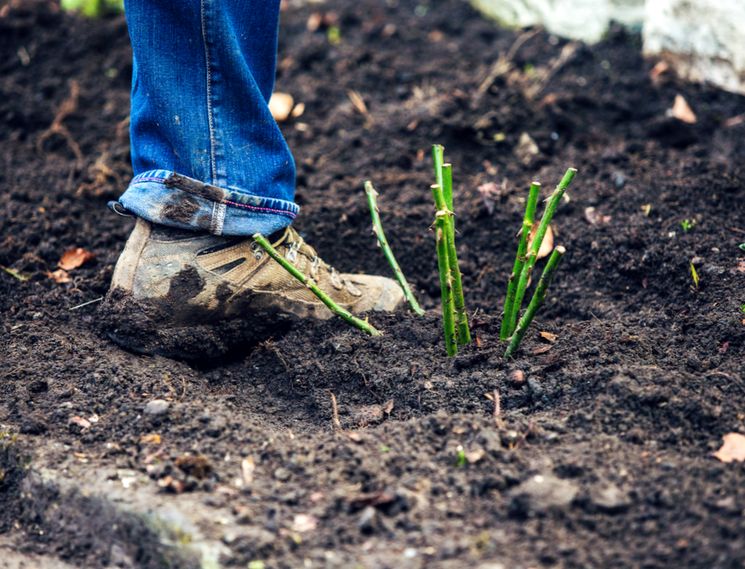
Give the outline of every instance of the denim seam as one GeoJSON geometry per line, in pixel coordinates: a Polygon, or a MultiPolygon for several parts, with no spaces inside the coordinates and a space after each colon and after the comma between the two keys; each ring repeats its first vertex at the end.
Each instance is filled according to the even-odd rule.
{"type": "MultiPolygon", "coordinates": [[[[215,200],[207,200],[222,207],[213,210],[213,220],[210,224],[215,226],[215,233],[218,234],[216,230],[222,230],[226,214],[226,206],[258,212],[283,215],[292,219],[296,218],[297,212],[287,209],[282,209],[271,207],[254,205],[241,203],[227,198],[223,198],[219,201],[215,200]]],[[[143,182],[153,182],[165,185],[168,178],[164,177],[142,176],[144,177],[135,177],[130,184],[131,187],[143,182]]],[[[275,198],[263,198],[259,196],[250,196],[265,200],[282,201],[275,198]]],[[[182,188],[173,188],[176,190],[190,193],[189,191],[182,188]]]]}
{"type": "Polygon", "coordinates": [[[297,216],[295,213],[290,211],[251,205],[247,204],[243,204],[229,200],[225,200],[221,203],[234,207],[257,211],[278,214],[287,216],[293,219],[297,216]]]}
{"type": "Polygon", "coordinates": [[[202,36],[205,55],[206,71],[206,87],[207,109],[208,124],[210,144],[210,173],[212,178],[211,183],[216,185],[216,172],[215,143],[213,113],[212,104],[212,88],[211,63],[209,45],[207,38],[205,7],[206,0],[200,0],[200,15],[202,30],[202,36]]]}

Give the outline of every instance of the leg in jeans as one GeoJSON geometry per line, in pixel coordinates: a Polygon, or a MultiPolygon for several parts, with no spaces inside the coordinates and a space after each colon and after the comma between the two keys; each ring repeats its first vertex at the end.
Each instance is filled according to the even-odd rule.
{"type": "Polygon", "coordinates": [[[131,121],[132,156],[135,176],[116,209],[124,208],[139,217],[117,264],[101,314],[111,339],[132,351],[190,359],[221,356],[230,350],[275,336],[298,319],[326,319],[333,315],[311,291],[262,251],[250,237],[256,233],[272,235],[275,249],[345,309],[357,312],[394,310],[404,298],[395,280],[367,275],[340,274],[321,259],[290,225],[299,210],[293,201],[295,172],[291,154],[268,108],[275,72],[279,0],[126,0],[126,10],[134,57],[131,121]]]}
{"type": "Polygon", "coordinates": [[[299,210],[293,201],[295,171],[291,153],[267,107],[274,83],[280,0],[126,0],[126,11],[134,58],[131,115],[132,157],[135,177],[119,202],[128,210],[149,221],[172,227],[206,230],[217,235],[251,235],[257,232],[270,234],[289,225],[299,210]]]}

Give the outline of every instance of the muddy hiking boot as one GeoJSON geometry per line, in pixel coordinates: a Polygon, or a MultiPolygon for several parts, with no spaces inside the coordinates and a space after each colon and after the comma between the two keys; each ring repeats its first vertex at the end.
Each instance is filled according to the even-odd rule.
{"type": "MultiPolygon", "coordinates": [[[[238,344],[246,346],[279,335],[297,320],[323,320],[333,317],[332,312],[304,285],[295,279],[251,239],[219,236],[164,227],[138,219],[115,268],[110,290],[101,309],[103,325],[111,339],[121,346],[136,352],[191,360],[217,357],[225,354],[238,344]]],[[[273,243],[274,247],[301,271],[312,278],[339,304],[356,314],[372,311],[392,311],[402,303],[403,295],[395,280],[377,276],[339,273],[320,259],[316,253],[293,228],[287,228],[273,243]]]]}

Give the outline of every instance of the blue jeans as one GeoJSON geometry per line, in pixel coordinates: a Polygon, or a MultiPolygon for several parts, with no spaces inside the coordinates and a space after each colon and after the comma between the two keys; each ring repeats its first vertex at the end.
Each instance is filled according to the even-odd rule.
{"type": "Polygon", "coordinates": [[[181,228],[206,230],[215,234],[235,235],[270,234],[289,225],[300,210],[294,202],[295,167],[292,155],[267,106],[274,85],[280,0],[126,0],[126,14],[133,51],[133,80],[131,100],[131,141],[134,178],[119,201],[125,209],[151,222],[181,228]]]}

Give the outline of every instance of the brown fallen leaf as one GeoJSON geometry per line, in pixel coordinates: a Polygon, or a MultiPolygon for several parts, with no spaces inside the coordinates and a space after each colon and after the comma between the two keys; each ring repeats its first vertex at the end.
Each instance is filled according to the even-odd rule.
{"type": "Polygon", "coordinates": [[[279,92],[274,92],[271,97],[268,106],[273,118],[278,122],[282,122],[288,119],[290,116],[294,106],[294,98],[290,94],[279,92]]]}
{"type": "Polygon", "coordinates": [[[162,441],[161,435],[156,433],[151,433],[147,434],[143,434],[140,438],[140,444],[156,445],[160,445],[162,441]]]}
{"type": "Polygon", "coordinates": [[[590,224],[595,226],[600,225],[608,224],[612,219],[610,215],[605,215],[601,214],[597,211],[595,207],[590,206],[590,207],[585,208],[584,213],[585,218],[590,224]]]}
{"type": "MultiPolygon", "coordinates": [[[[551,225],[549,225],[540,247],[536,258],[541,259],[549,255],[553,249],[554,245],[554,233],[551,225]]],[[[528,244],[528,250],[530,250],[538,228],[538,223],[535,223],[529,235],[528,244]]]]}
{"type": "Polygon", "coordinates": [[[75,248],[71,248],[64,252],[58,264],[58,268],[68,271],[78,268],[87,262],[95,258],[95,255],[91,252],[79,247],[75,248]]]}
{"type": "Polygon", "coordinates": [[[688,103],[682,95],[678,94],[675,98],[673,106],[670,110],[669,113],[672,117],[688,124],[694,124],[698,121],[696,115],[688,103]]]}
{"type": "Polygon", "coordinates": [[[301,102],[294,106],[291,113],[291,117],[294,118],[298,118],[304,114],[306,108],[305,103],[301,102]]]}
{"type": "Polygon", "coordinates": [[[82,417],[78,416],[74,416],[69,419],[70,424],[79,426],[82,429],[87,429],[91,427],[91,423],[86,419],[82,417]]]}
{"type": "Polygon", "coordinates": [[[651,80],[655,82],[670,69],[669,65],[665,60],[661,60],[652,68],[649,75],[651,80]]]}
{"type": "Polygon", "coordinates": [[[552,346],[552,344],[548,344],[544,345],[535,347],[532,351],[532,355],[540,355],[545,353],[551,350],[552,346]]]}
{"type": "Polygon", "coordinates": [[[735,461],[741,462],[745,460],[745,435],[733,432],[723,435],[723,444],[721,448],[712,455],[722,462],[727,463],[735,461]]]}
{"type": "Polygon", "coordinates": [[[46,275],[57,283],[60,284],[68,283],[72,280],[68,272],[62,269],[58,269],[52,272],[47,272],[46,275]]]}
{"type": "Polygon", "coordinates": [[[351,102],[353,106],[358,112],[364,116],[368,116],[369,112],[365,102],[362,96],[359,92],[349,89],[351,90],[347,90],[347,95],[351,102]]]}
{"type": "Polygon", "coordinates": [[[551,343],[555,343],[558,338],[559,337],[555,334],[547,331],[540,331],[539,333],[540,337],[551,343]]]}

